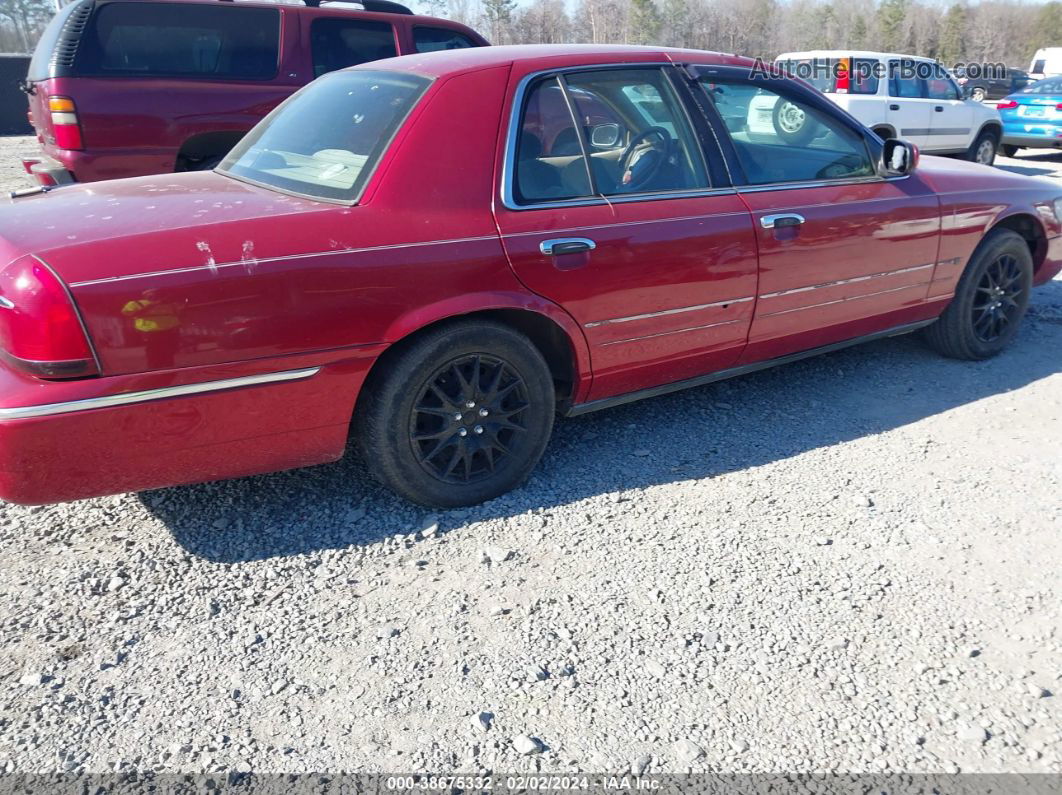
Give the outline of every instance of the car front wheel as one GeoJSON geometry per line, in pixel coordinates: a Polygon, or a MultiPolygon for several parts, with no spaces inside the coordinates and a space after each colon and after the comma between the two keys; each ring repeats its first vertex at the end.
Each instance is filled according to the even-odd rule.
{"type": "Polygon", "coordinates": [[[1033,264],[1029,247],[1022,237],[1010,230],[997,230],[984,239],[976,251],[959,281],[953,299],[941,316],[925,330],[926,341],[937,351],[952,358],[975,360],[987,359],[999,353],[1011,342],[1027,309],[1031,291],[1033,264]]]}
{"type": "Polygon", "coordinates": [[[467,506],[497,497],[524,482],[540,459],[550,438],[556,405],[551,371],[540,353],[526,337],[506,326],[489,321],[474,320],[448,324],[421,335],[379,364],[360,399],[354,428],[361,454],[372,474],[387,487],[413,502],[436,508],[467,506]]]}

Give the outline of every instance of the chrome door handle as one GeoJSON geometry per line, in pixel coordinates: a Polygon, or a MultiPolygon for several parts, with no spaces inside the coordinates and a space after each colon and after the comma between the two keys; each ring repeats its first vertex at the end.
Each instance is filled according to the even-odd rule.
{"type": "Polygon", "coordinates": [[[565,254],[575,254],[590,251],[596,249],[596,244],[593,240],[585,238],[560,238],[556,239],[550,239],[542,241],[539,246],[541,253],[547,256],[557,256],[565,254]]]}
{"type": "Polygon", "coordinates": [[[796,213],[777,214],[765,215],[760,218],[760,224],[765,229],[770,229],[778,227],[792,227],[801,225],[805,222],[805,218],[801,215],[796,213]]]}

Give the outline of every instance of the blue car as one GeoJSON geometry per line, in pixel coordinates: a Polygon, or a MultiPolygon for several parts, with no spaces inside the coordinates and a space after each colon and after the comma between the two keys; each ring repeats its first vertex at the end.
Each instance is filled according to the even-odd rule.
{"type": "Polygon", "coordinates": [[[1013,156],[1018,148],[1062,148],[1062,75],[1039,80],[1000,100],[997,106],[1004,127],[1001,151],[1008,156],[1013,156]]]}

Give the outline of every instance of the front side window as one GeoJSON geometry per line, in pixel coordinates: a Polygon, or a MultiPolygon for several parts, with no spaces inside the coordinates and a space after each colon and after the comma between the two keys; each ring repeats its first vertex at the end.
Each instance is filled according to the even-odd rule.
{"type": "Polygon", "coordinates": [[[938,65],[934,67],[933,73],[925,82],[927,98],[941,100],[956,100],[960,99],[961,95],[957,87],[951,78],[942,68],[938,65]]]}
{"type": "Polygon", "coordinates": [[[479,46],[467,36],[458,32],[444,28],[418,27],[413,28],[414,45],[416,52],[421,53],[474,47],[479,46]]]}
{"type": "Polygon", "coordinates": [[[615,69],[575,72],[542,80],[531,89],[524,106],[517,138],[514,195],[520,203],[591,197],[657,193],[707,188],[709,184],[700,146],[677,96],[660,68],[643,69],[615,69]]]}
{"type": "Polygon", "coordinates": [[[219,166],[221,172],[259,184],[309,197],[354,202],[400,126],[431,83],[428,79],[415,75],[381,71],[355,70],[326,76],[301,90],[275,110],[242,139],[219,166]]]}
{"type": "Polygon", "coordinates": [[[397,56],[394,28],[389,23],[325,17],[312,21],[310,35],[315,77],[329,72],[372,61],[397,56]]]}
{"type": "Polygon", "coordinates": [[[78,57],[78,72],[84,74],[155,76],[180,76],[256,80],[271,79],[277,72],[280,13],[273,9],[225,5],[142,3],[106,3],[98,11],[78,57]]]}
{"type": "Polygon", "coordinates": [[[723,119],[748,182],[752,184],[771,184],[873,176],[875,171],[863,136],[833,116],[810,105],[795,96],[769,89],[767,82],[723,81],[705,77],[699,83],[723,119]]]}

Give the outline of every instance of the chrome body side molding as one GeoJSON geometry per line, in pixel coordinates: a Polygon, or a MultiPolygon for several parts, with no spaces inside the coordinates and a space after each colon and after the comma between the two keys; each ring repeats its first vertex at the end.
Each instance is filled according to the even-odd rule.
{"type": "Polygon", "coordinates": [[[261,374],[221,380],[90,398],[81,400],[22,407],[0,408],[0,421],[7,421],[65,414],[149,402],[166,399],[236,389],[246,387],[306,379],[316,375],[321,368],[313,367],[304,369],[261,374]]]}

